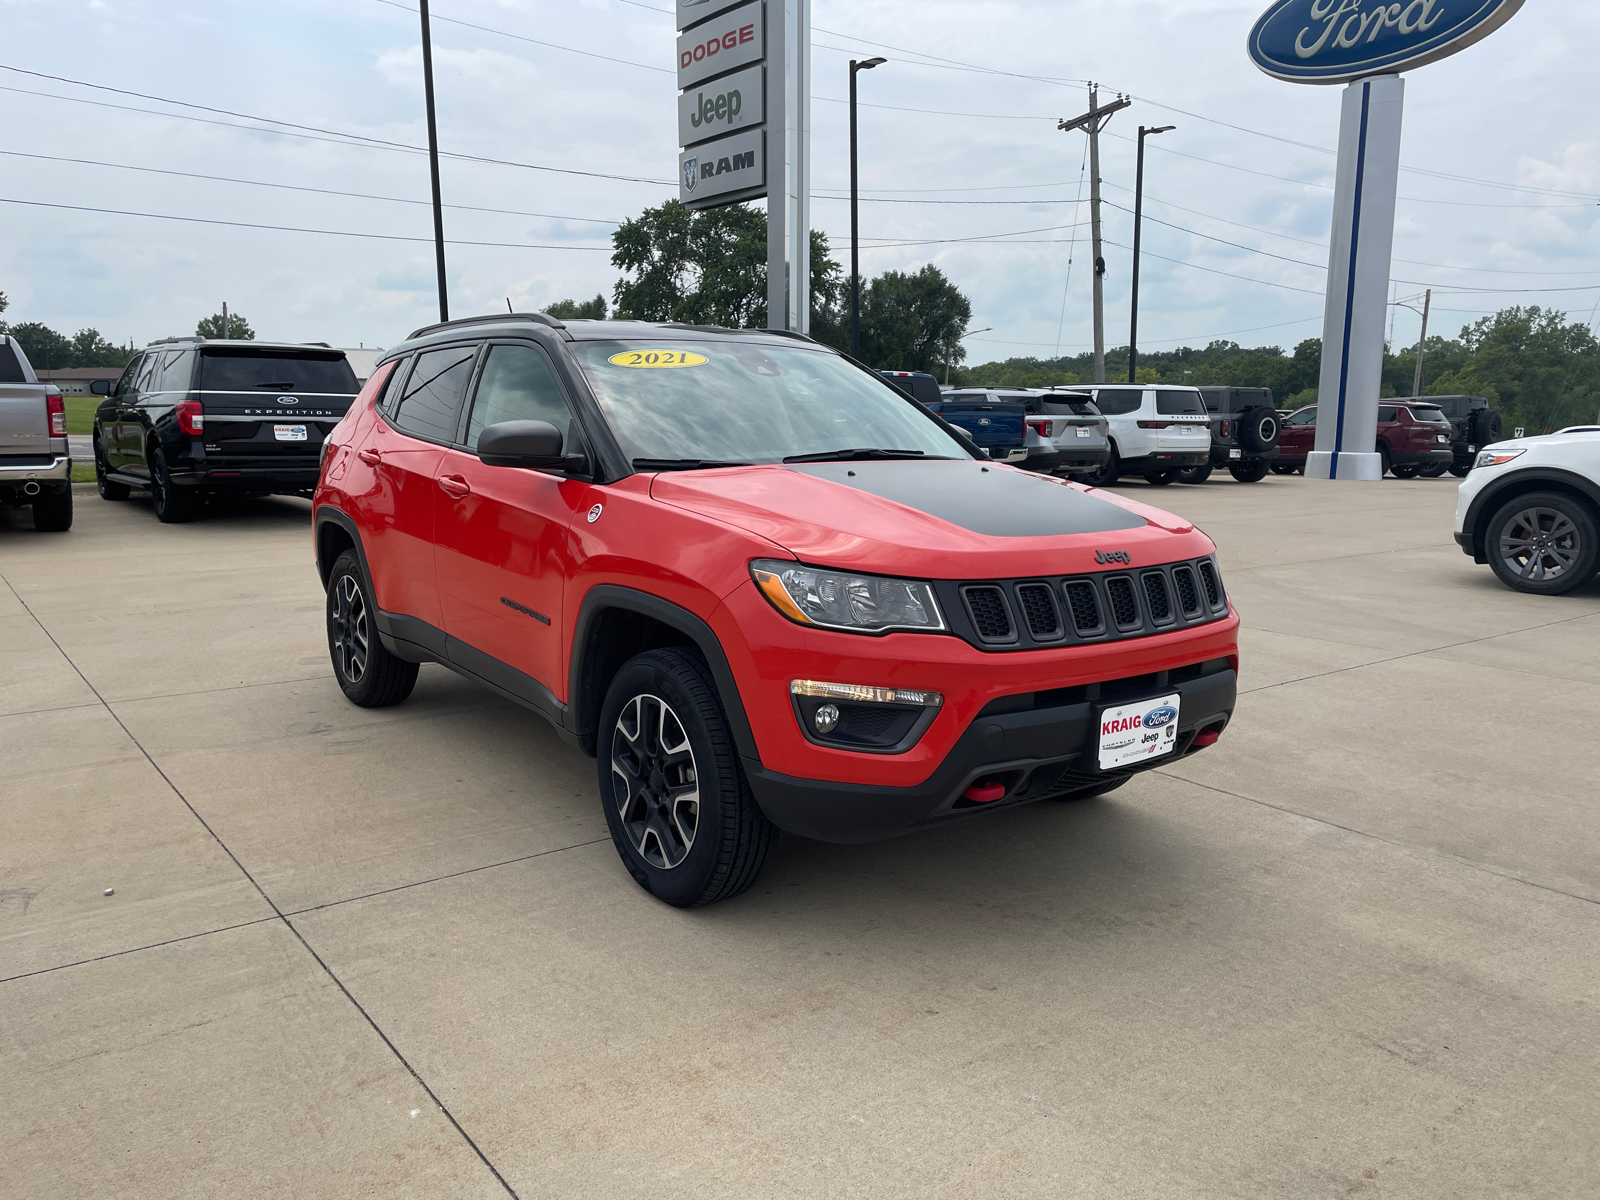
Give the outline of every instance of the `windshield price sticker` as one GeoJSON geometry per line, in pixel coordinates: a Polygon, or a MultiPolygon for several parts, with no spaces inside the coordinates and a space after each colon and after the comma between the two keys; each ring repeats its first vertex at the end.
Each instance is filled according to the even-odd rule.
{"type": "Polygon", "coordinates": [[[1161,698],[1104,709],[1100,717],[1098,758],[1100,770],[1109,770],[1149,760],[1170,753],[1175,750],[1181,695],[1173,694],[1161,698]]]}
{"type": "Polygon", "coordinates": [[[665,368],[704,366],[708,361],[706,357],[697,353],[682,351],[660,350],[662,351],[627,351],[611,356],[607,362],[618,366],[636,368],[665,368]]]}

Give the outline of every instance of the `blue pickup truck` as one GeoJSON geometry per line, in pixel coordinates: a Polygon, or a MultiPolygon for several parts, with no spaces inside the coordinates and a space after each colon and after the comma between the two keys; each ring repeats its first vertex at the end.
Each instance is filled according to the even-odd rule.
{"type": "Polygon", "coordinates": [[[928,409],[965,433],[994,460],[1017,463],[1028,459],[1026,409],[1023,403],[996,402],[985,399],[963,398],[945,399],[933,375],[922,372],[880,371],[882,377],[928,409]]]}

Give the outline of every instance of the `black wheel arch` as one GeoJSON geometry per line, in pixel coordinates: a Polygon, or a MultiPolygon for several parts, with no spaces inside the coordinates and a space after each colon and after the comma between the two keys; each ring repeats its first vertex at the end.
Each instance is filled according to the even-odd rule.
{"type": "Polygon", "coordinates": [[[704,620],[683,607],[648,593],[616,585],[598,585],[586,594],[572,627],[572,655],[566,716],[567,728],[585,753],[595,756],[600,709],[611,680],[624,663],[647,650],[682,645],[698,650],[709,666],[738,751],[743,758],[760,763],[754,736],[730,665],[714,630],[704,620]]]}
{"type": "Polygon", "coordinates": [[[352,548],[356,553],[364,575],[370,584],[372,577],[359,531],[353,519],[341,510],[329,505],[321,505],[316,511],[314,523],[316,566],[323,589],[327,589],[332,566],[342,552],[352,548]]]}
{"type": "Polygon", "coordinates": [[[1521,495],[1539,491],[1554,491],[1570,495],[1586,506],[1592,519],[1600,526],[1600,485],[1578,473],[1555,467],[1533,467],[1513,472],[1481,491],[1469,507],[1462,528],[1471,535],[1474,560],[1480,564],[1487,562],[1486,541],[1488,522],[1495,512],[1507,502],[1521,495]]]}

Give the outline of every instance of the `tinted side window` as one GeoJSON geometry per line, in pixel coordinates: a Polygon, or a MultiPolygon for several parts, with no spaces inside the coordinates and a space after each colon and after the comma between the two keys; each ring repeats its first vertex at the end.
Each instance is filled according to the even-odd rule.
{"type": "Polygon", "coordinates": [[[1316,410],[1314,406],[1295,413],[1284,419],[1283,426],[1303,426],[1316,424],[1316,410]]]}
{"type": "Polygon", "coordinates": [[[186,351],[175,351],[166,354],[152,384],[153,390],[161,392],[188,392],[194,359],[191,353],[186,351]]]}
{"type": "Polygon", "coordinates": [[[511,420],[537,420],[549,422],[561,432],[565,443],[569,438],[570,414],[558,385],[542,353],[531,346],[497,345],[490,349],[474,398],[466,444],[475,448],[482,430],[488,426],[511,420]]]}
{"type": "Polygon", "coordinates": [[[1205,407],[1210,412],[1223,412],[1228,411],[1226,404],[1227,394],[1226,389],[1214,389],[1202,389],[1202,395],[1205,407]]]}
{"type": "Polygon", "coordinates": [[[1142,403],[1143,393],[1142,389],[1103,389],[1095,394],[1095,404],[1103,415],[1119,415],[1137,411],[1142,403]]]}
{"type": "Polygon", "coordinates": [[[1181,414],[1204,415],[1205,407],[1197,390],[1188,390],[1160,390],[1156,392],[1156,412],[1165,415],[1177,415],[1181,414]]]}
{"type": "Polygon", "coordinates": [[[114,390],[115,395],[123,395],[132,389],[134,380],[142,369],[145,357],[142,353],[136,355],[132,358],[119,379],[114,390]]]}
{"type": "Polygon", "coordinates": [[[150,352],[145,355],[137,375],[134,381],[134,388],[141,393],[146,393],[153,390],[153,380],[164,357],[163,352],[150,352]]]}
{"type": "Polygon", "coordinates": [[[1378,410],[1378,421],[1381,423],[1388,422],[1392,422],[1396,420],[1396,410],[1394,406],[1380,406],[1378,410]]]}
{"type": "Polygon", "coordinates": [[[464,346],[429,352],[419,355],[399,401],[394,423],[402,430],[427,439],[447,442],[453,439],[461,403],[468,385],[478,346],[464,346]]]}
{"type": "Polygon", "coordinates": [[[7,340],[0,340],[0,384],[21,384],[25,382],[20,362],[7,340]]]}

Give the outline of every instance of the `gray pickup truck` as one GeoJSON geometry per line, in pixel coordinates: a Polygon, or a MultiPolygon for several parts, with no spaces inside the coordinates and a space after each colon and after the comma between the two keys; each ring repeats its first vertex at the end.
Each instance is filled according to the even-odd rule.
{"type": "Polygon", "coordinates": [[[73,519],[70,457],[63,397],[56,386],[39,382],[22,348],[14,338],[0,334],[0,506],[31,506],[36,530],[54,532],[69,530],[73,519]]]}

